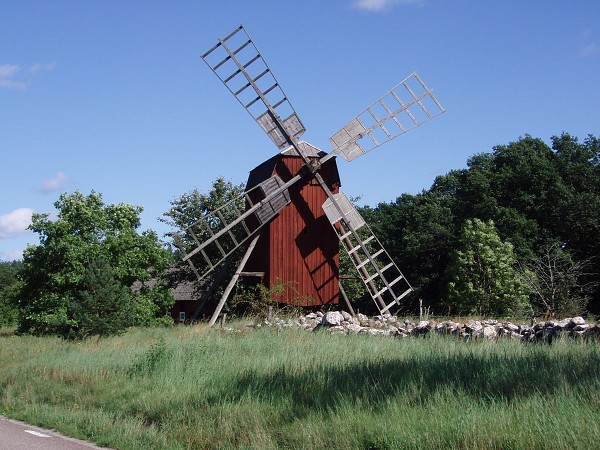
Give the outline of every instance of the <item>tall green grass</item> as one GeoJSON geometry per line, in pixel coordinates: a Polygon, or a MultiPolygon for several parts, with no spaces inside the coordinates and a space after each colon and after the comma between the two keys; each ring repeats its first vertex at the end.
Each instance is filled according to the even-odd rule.
{"type": "Polygon", "coordinates": [[[52,338],[0,337],[0,413],[93,440],[100,445],[122,449],[267,448],[495,448],[501,449],[550,448],[600,448],[600,349],[595,343],[560,341],[552,345],[525,345],[510,341],[465,342],[443,337],[406,339],[366,336],[343,336],[295,330],[260,330],[226,334],[201,327],[180,327],[169,329],[132,330],[123,336],[75,343],[52,338]]]}

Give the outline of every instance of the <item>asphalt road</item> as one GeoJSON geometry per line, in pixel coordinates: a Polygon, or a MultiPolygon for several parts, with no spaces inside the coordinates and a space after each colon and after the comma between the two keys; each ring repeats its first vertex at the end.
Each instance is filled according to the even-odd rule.
{"type": "Polygon", "coordinates": [[[89,442],[79,440],[64,436],[59,433],[47,430],[18,421],[10,419],[0,415],[0,450],[80,450],[101,449],[101,448],[89,442]]]}

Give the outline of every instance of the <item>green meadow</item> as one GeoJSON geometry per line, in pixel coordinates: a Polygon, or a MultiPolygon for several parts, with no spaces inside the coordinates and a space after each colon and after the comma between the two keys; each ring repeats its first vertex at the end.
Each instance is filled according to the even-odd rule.
{"type": "Polygon", "coordinates": [[[49,337],[16,336],[4,332],[0,338],[0,414],[94,441],[101,446],[122,449],[296,448],[317,449],[531,449],[600,448],[600,349],[597,343],[562,341],[548,344],[523,344],[512,341],[463,341],[441,336],[402,339],[361,335],[331,335],[326,332],[266,329],[248,330],[238,322],[238,332],[224,332],[201,326],[143,329],[133,329],[120,336],[75,342],[49,337]]]}

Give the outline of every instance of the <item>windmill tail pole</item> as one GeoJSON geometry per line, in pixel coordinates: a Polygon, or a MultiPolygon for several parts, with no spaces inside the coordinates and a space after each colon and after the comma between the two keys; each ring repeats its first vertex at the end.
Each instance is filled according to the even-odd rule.
{"type": "Polygon", "coordinates": [[[229,295],[233,289],[236,283],[239,278],[240,274],[248,260],[259,239],[258,233],[253,239],[249,245],[234,275],[227,286],[212,316],[209,322],[209,326],[213,327],[216,322],[221,311],[229,295]]]}

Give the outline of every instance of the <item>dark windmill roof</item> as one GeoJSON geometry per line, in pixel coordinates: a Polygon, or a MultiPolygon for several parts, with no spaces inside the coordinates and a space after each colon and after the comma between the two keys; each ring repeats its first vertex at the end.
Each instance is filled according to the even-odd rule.
{"type": "MultiPolygon", "coordinates": [[[[246,190],[253,188],[261,182],[272,176],[276,165],[282,156],[299,156],[293,146],[289,146],[278,154],[265,161],[251,171],[249,175],[248,181],[246,186],[246,190]]],[[[312,145],[305,141],[300,141],[298,144],[308,157],[324,157],[327,153],[312,145]]]]}

